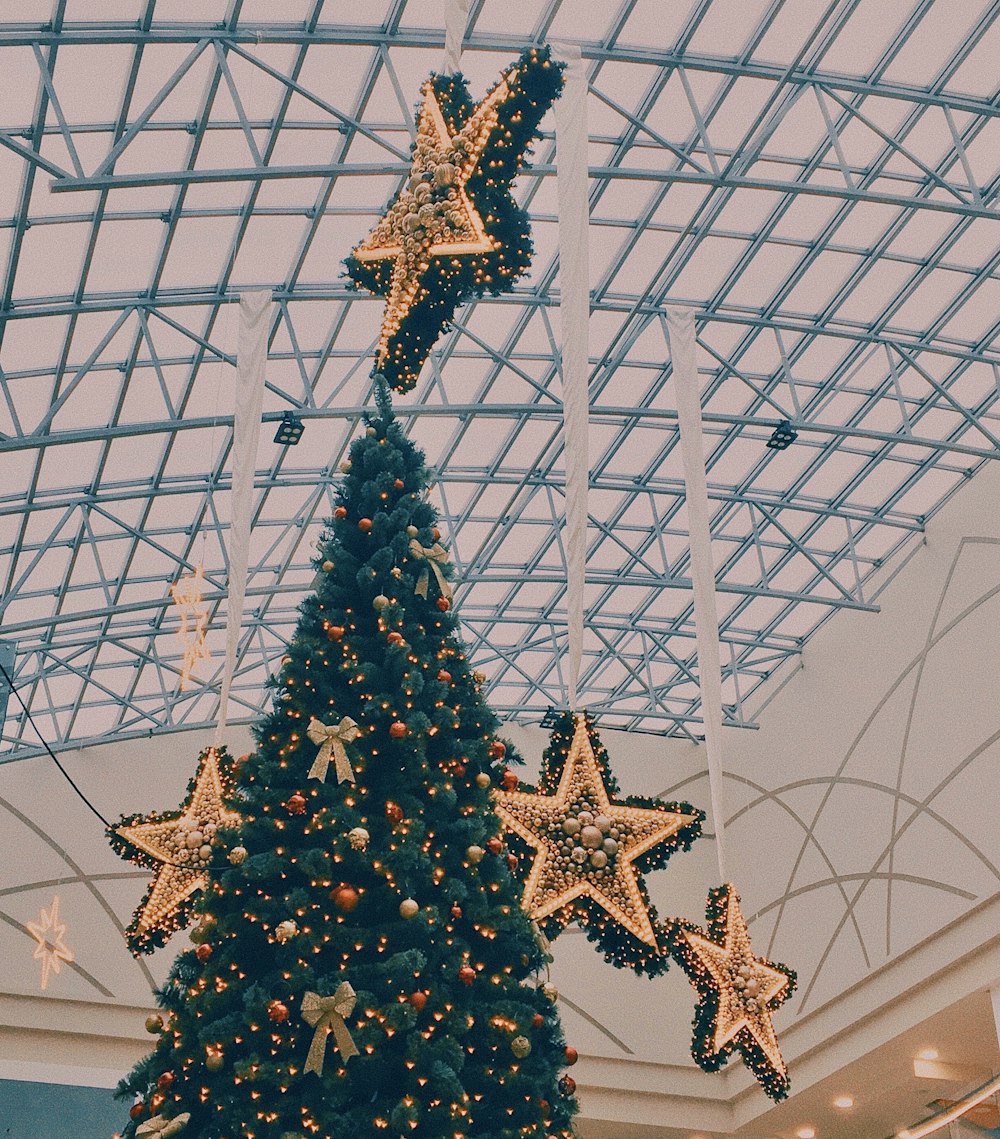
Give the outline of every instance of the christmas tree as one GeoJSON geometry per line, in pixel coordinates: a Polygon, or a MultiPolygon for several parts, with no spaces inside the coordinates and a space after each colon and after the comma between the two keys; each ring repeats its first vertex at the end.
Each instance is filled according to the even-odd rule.
{"type": "MultiPolygon", "coordinates": [[[[383,387],[364,433],[353,443],[333,521],[324,535],[317,592],[306,600],[278,679],[274,709],[257,727],[258,748],[233,773],[220,758],[227,813],[197,844],[186,839],[199,824],[188,815],[172,820],[178,851],[187,844],[203,878],[194,902],[196,946],[180,953],[158,998],[163,1011],[147,1025],[160,1036],[154,1050],[119,1086],[120,1095],[137,1097],[126,1134],[219,1139],[308,1139],[313,1136],[534,1137],[567,1133],[575,1104],[565,1065],[575,1057],[562,1038],[541,940],[523,910],[490,796],[503,777],[506,748],[464,657],[451,604],[450,570],[430,502],[422,456],[400,431],[383,387]]],[[[159,940],[147,925],[133,946],[143,952],[159,940]]],[[[193,899],[189,891],[163,923],[168,930],[193,899]]]]}

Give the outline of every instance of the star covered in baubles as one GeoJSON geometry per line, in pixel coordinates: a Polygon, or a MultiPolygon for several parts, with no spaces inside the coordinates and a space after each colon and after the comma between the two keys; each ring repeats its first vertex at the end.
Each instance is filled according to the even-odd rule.
{"type": "Polygon", "coordinates": [[[524,842],[520,863],[525,877],[522,905],[550,940],[576,919],[611,963],[653,976],[666,970],[670,960],[659,940],[656,916],[640,874],[664,866],[675,849],[688,849],[701,830],[704,813],[689,805],[633,798],[621,800],[601,742],[585,714],[565,714],[553,731],[537,790],[496,790],[493,804],[504,828],[524,842]]]}
{"type": "Polygon", "coordinates": [[[512,198],[511,185],[536,134],[541,119],[561,91],[563,66],[551,60],[548,48],[530,48],[510,67],[480,103],[474,104],[462,76],[432,75],[423,85],[409,176],[384,216],[345,262],[353,284],[387,298],[375,358],[375,369],[398,392],[411,390],[431,349],[460,303],[472,296],[507,292],[529,266],[532,249],[528,219],[512,198]]]}
{"type": "Polygon", "coordinates": [[[797,976],[789,967],[755,955],[736,889],[728,883],[710,893],[706,910],[708,930],[677,922],[671,936],[673,953],[699,994],[692,1045],[692,1057],[706,1072],[720,1069],[736,1049],[770,1098],[779,1101],[788,1095],[789,1079],[772,1022],[772,1014],[794,991],[797,976]]]}
{"type": "Polygon", "coordinates": [[[189,784],[187,797],[179,811],[125,817],[107,831],[113,849],[122,857],[154,871],[154,876],[126,934],[126,941],[134,955],[149,953],[166,942],[172,933],[186,925],[191,915],[195,896],[209,885],[210,867],[218,860],[221,830],[240,826],[240,814],[225,805],[233,784],[230,758],[224,748],[209,748],[201,753],[195,776],[189,784]]]}

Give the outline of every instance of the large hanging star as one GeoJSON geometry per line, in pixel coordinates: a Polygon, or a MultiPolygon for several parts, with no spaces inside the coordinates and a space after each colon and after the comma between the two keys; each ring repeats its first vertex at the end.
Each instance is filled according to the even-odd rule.
{"type": "Polygon", "coordinates": [[[192,896],[207,886],[219,829],[239,826],[240,815],[224,806],[224,797],[228,789],[228,778],[224,780],[220,764],[225,758],[223,751],[210,748],[201,754],[197,771],[183,806],[178,812],[126,818],[108,831],[113,848],[123,857],[154,870],[155,874],[126,934],[126,939],[134,954],[149,953],[185,924],[190,916],[192,896]]]}
{"type": "Polygon", "coordinates": [[[397,391],[410,390],[434,342],[464,297],[507,290],[529,265],[531,248],[526,215],[515,205],[509,189],[543,114],[561,87],[561,66],[551,62],[547,49],[530,49],[511,67],[478,105],[473,105],[461,76],[434,76],[424,83],[409,177],[384,216],[346,262],[349,273],[356,283],[387,298],[376,354],[376,368],[397,391]]]}
{"type": "Polygon", "coordinates": [[[26,927],[37,943],[33,958],[41,961],[41,973],[40,988],[45,991],[49,980],[50,972],[59,973],[63,962],[70,963],[75,959],[63,940],[66,929],[66,925],[59,921],[59,898],[55,895],[48,911],[42,908],[38,922],[27,922],[26,927]]]}
{"type": "Polygon", "coordinates": [[[598,760],[594,744],[603,752],[584,715],[567,718],[554,734],[543,771],[541,790],[554,782],[557,754],[571,729],[573,735],[553,794],[497,790],[494,807],[504,827],[519,836],[534,851],[522,898],[523,908],[553,936],[575,918],[581,921],[613,962],[650,972],[665,968],[655,929],[655,917],[640,879],[639,872],[663,864],[677,846],[687,848],[700,832],[703,813],[688,805],[614,802],[608,791],[614,780],[598,760]],[[615,928],[608,930],[607,916],[614,920],[615,928]],[[649,966],[654,957],[661,963],[658,968],[649,966]]]}
{"type": "Polygon", "coordinates": [[[795,973],[787,967],[754,955],[737,892],[728,883],[710,894],[707,910],[708,932],[678,923],[674,936],[674,953],[700,995],[691,1054],[705,1070],[718,1070],[736,1048],[770,1097],[778,1101],[788,1094],[789,1080],[771,1019],[774,1011],[790,996],[795,986],[795,973]]]}

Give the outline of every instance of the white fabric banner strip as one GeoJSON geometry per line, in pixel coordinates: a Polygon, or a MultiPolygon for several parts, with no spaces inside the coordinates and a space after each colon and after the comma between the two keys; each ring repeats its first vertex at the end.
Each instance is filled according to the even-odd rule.
{"type": "Polygon", "coordinates": [[[692,309],[668,307],[666,312],[674,386],[676,395],[682,462],[685,476],[696,638],[710,795],[719,871],[722,883],[727,881],[724,845],[724,819],[721,669],[715,574],[711,548],[710,513],[706,475],[700,385],[697,372],[694,315],[692,309]]]}
{"type": "Polygon", "coordinates": [[[461,70],[462,45],[468,22],[470,0],[445,0],[445,52],[442,67],[442,75],[453,75],[461,70]]]}
{"type": "Polygon", "coordinates": [[[555,106],[559,227],[561,346],[564,422],[566,518],[564,545],[567,568],[567,624],[568,658],[567,692],[570,709],[575,711],[582,656],[587,539],[589,472],[588,438],[589,426],[589,361],[588,332],[590,305],[588,235],[589,223],[588,178],[587,81],[579,48],[560,51],[567,63],[564,89],[555,106]]]}
{"type": "Polygon", "coordinates": [[[240,318],[237,349],[236,389],[232,458],[231,516],[228,546],[229,570],[225,661],[220,693],[219,721],[216,733],[216,744],[220,743],[227,721],[228,700],[235,668],[246,591],[253,493],[265,381],[268,336],[271,324],[272,296],[268,289],[241,293],[239,304],[240,318]]]}

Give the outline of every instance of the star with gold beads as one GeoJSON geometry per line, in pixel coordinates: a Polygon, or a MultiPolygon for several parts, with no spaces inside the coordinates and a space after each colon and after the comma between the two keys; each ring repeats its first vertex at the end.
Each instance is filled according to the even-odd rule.
{"type": "Polygon", "coordinates": [[[796,980],[794,970],[755,955],[735,887],[726,884],[710,893],[707,909],[708,932],[678,922],[672,934],[673,952],[699,994],[692,1051],[693,1058],[706,1071],[718,1070],[737,1049],[770,1098],[780,1100],[788,1096],[789,1080],[772,1022],[772,1014],[793,992],[796,980]]]}
{"type": "Polygon", "coordinates": [[[221,830],[239,826],[240,814],[226,807],[225,798],[232,788],[226,749],[209,748],[201,754],[196,774],[190,784],[184,806],[177,812],[127,817],[107,830],[111,845],[119,855],[156,872],[126,934],[126,939],[133,954],[150,953],[156,946],[164,944],[173,932],[188,923],[195,894],[208,886],[210,868],[215,859],[221,830]]]}
{"type": "Polygon", "coordinates": [[[42,909],[38,922],[26,922],[26,928],[37,943],[33,958],[41,962],[40,988],[45,991],[51,973],[59,974],[63,963],[72,963],[74,959],[73,952],[63,943],[67,925],[59,921],[59,896],[54,896],[49,910],[42,909]]]}
{"type": "Polygon", "coordinates": [[[482,101],[473,106],[462,76],[433,76],[423,84],[409,176],[383,217],[347,260],[348,271],[355,283],[387,298],[375,355],[375,368],[394,389],[405,392],[413,386],[434,341],[465,296],[504,291],[526,270],[531,252],[526,218],[510,196],[510,185],[541,118],[561,88],[561,66],[552,62],[547,49],[531,48],[506,72],[482,101]]]}
{"type": "Polygon", "coordinates": [[[616,790],[602,746],[585,715],[565,716],[553,732],[552,745],[546,752],[539,791],[496,790],[493,804],[504,828],[520,838],[532,852],[522,898],[522,906],[551,939],[574,918],[580,922],[612,963],[652,974],[663,971],[670,961],[658,943],[655,915],[639,873],[662,866],[677,847],[687,849],[700,832],[703,813],[687,804],[660,804],[650,800],[613,801],[616,790]]]}

